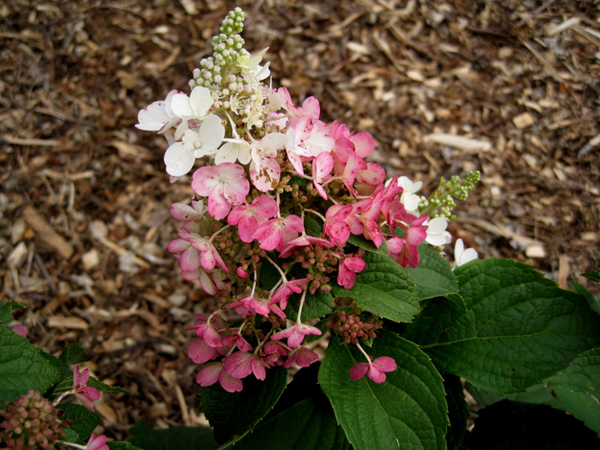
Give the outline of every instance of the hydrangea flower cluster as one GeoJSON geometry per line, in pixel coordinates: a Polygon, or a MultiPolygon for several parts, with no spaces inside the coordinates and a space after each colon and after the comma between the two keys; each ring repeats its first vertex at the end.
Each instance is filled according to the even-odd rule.
{"type": "Polygon", "coordinates": [[[34,449],[40,448],[49,450],[58,449],[64,449],[68,446],[88,450],[108,450],[107,436],[92,434],[89,440],[85,446],[60,440],[65,436],[64,428],[69,422],[59,419],[63,412],[55,408],[68,394],[73,394],[83,401],[88,410],[95,411],[91,401],[98,400],[101,395],[99,390],[87,385],[90,375],[88,368],[81,372],[76,364],[73,371],[73,388],[63,393],[52,402],[41,396],[40,392],[31,390],[25,395],[11,402],[5,402],[4,410],[0,410],[0,416],[3,420],[0,424],[0,444],[5,444],[6,448],[17,450],[34,449]]]}
{"type": "MultiPolygon", "coordinates": [[[[200,159],[201,166],[191,174],[192,204],[176,203],[171,206],[171,215],[182,223],[168,249],[178,258],[183,278],[199,281],[203,289],[221,303],[213,313],[196,315],[193,329],[196,337],[187,351],[194,362],[202,365],[196,381],[204,387],[218,382],[228,392],[240,391],[247,375],[263,380],[269,367],[297,365],[304,368],[319,358],[306,344],[310,336],[321,336],[326,327],[317,328],[303,308],[336,285],[351,289],[358,275],[365,269],[364,250],[354,244],[356,239],[387,251],[403,267],[419,265],[418,246],[424,242],[437,246],[448,244],[447,221],[451,208],[451,198],[466,192],[479,175],[471,175],[467,182],[442,183],[435,196],[428,200],[416,195],[421,185],[399,176],[385,183],[385,169],[367,160],[376,146],[370,133],[352,133],[345,124],[323,122],[319,100],[310,96],[299,106],[294,104],[287,88],[274,89],[260,82],[269,76],[268,65],[259,65],[266,49],[253,58],[242,46],[243,12],[238,7],[224,19],[219,35],[213,39],[214,55],[202,60],[190,81],[191,95],[176,90],[139,112],[137,128],[164,134],[169,145],[163,158],[172,181],[189,173],[200,159]]],[[[358,310],[351,318],[332,309],[329,320],[331,331],[359,347],[358,340],[375,338],[378,319],[358,310]],[[346,326],[358,329],[349,335],[346,326]]],[[[385,380],[384,372],[396,369],[393,360],[369,358],[350,373],[353,378],[367,374],[378,384],[385,380]]]]}
{"type": "Polygon", "coordinates": [[[55,443],[65,435],[61,426],[61,422],[58,418],[59,411],[46,399],[41,397],[40,393],[30,390],[27,394],[17,399],[13,403],[5,402],[4,409],[0,411],[0,415],[5,419],[0,424],[0,443],[10,449],[18,449],[41,448],[51,450],[56,449],[55,443]]]}

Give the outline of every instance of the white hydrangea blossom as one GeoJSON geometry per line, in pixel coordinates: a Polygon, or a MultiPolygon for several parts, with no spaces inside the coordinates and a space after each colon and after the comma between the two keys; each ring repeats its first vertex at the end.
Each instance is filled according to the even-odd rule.
{"type": "Polygon", "coordinates": [[[473,260],[478,259],[478,255],[477,251],[472,248],[465,249],[465,247],[462,239],[458,238],[455,244],[454,254],[455,260],[454,267],[458,267],[463,265],[473,260]]]}
{"type": "Polygon", "coordinates": [[[447,219],[444,217],[438,217],[427,221],[423,224],[428,226],[427,233],[427,237],[425,240],[431,245],[440,247],[445,245],[451,241],[451,237],[450,233],[446,231],[448,223],[447,219]]]}

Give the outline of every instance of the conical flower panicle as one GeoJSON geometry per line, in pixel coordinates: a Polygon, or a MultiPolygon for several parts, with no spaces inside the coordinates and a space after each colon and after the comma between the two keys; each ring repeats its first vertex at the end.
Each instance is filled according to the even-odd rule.
{"type": "MultiPolygon", "coordinates": [[[[385,184],[385,169],[365,159],[374,152],[376,141],[368,132],[352,133],[344,123],[321,121],[321,105],[315,97],[307,97],[301,105],[295,105],[286,87],[275,89],[262,82],[269,76],[268,64],[259,65],[267,49],[253,56],[245,49],[241,35],[245,14],[237,7],[223,21],[219,34],[213,38],[213,54],[201,60],[190,81],[190,95],[172,89],[164,101],[154,102],[139,113],[137,128],[165,134],[169,146],[163,158],[172,181],[193,171],[191,185],[194,195],[191,207],[177,202],[171,209],[174,218],[182,222],[177,235],[168,247],[178,260],[185,280],[198,280],[203,289],[222,303],[220,307],[194,326],[198,332],[188,351],[192,360],[203,365],[197,381],[204,386],[218,382],[228,391],[242,390],[241,378],[252,375],[261,380],[270,366],[308,365],[319,357],[304,344],[323,332],[302,316],[304,305],[319,295],[328,294],[336,284],[350,291],[366,267],[365,250],[351,244],[355,235],[378,248],[387,248],[388,255],[404,267],[420,265],[418,246],[425,242],[438,248],[448,243],[446,229],[454,198],[464,198],[478,176],[444,182],[429,200],[416,194],[422,183],[413,183],[406,177],[396,177],[385,184]],[[288,305],[294,302],[294,320],[290,321],[288,305]],[[227,324],[223,317],[234,317],[235,326],[227,324]]],[[[379,321],[358,311],[342,319],[335,309],[325,316],[332,325],[330,329],[347,343],[358,345],[361,340],[375,338],[379,321]]],[[[368,360],[369,373],[379,382],[386,377],[380,374],[393,367],[392,363],[380,366],[368,360]]]]}

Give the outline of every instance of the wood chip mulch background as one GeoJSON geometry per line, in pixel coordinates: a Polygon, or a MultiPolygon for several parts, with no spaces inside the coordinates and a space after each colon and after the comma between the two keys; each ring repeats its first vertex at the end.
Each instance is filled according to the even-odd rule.
{"type": "Polygon", "coordinates": [[[256,52],[268,46],[274,86],[287,86],[298,104],[310,94],[320,99],[323,120],[346,122],[352,131],[370,131],[379,145],[371,160],[384,165],[390,175],[403,174],[425,183],[422,192],[430,193],[439,178],[480,170],[483,180],[467,201],[460,204],[450,231],[485,256],[506,257],[529,263],[565,287],[572,278],[593,289],[579,274],[599,265],[600,148],[600,3],[596,1],[373,0],[302,1],[286,0],[243,1],[193,0],[38,1],[16,0],[0,3],[0,300],[14,299],[30,306],[19,314],[33,342],[50,352],[59,352],[65,343],[81,341],[92,357],[90,366],[98,378],[124,387],[130,395],[105,394],[98,406],[107,435],[124,439],[130,426],[140,418],[157,427],[202,423],[194,377],[197,369],[186,357],[191,312],[203,312],[212,303],[194,284],[181,279],[175,259],[166,250],[167,243],[176,237],[175,222],[168,213],[171,202],[188,200],[191,192],[186,182],[170,184],[162,160],[166,144],[162,137],[134,129],[138,111],[175,88],[187,91],[187,82],[199,59],[213,52],[210,42],[225,14],[238,4],[246,10],[246,48],[256,52]]]}

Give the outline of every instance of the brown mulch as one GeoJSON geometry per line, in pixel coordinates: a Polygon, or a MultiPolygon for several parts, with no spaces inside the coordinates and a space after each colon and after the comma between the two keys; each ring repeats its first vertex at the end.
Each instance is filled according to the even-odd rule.
{"type": "Polygon", "coordinates": [[[346,122],[351,130],[371,132],[379,145],[373,158],[390,172],[425,182],[422,191],[429,194],[439,179],[480,169],[483,181],[466,202],[460,203],[450,230],[485,256],[506,257],[529,263],[566,287],[570,278],[589,286],[578,274],[599,265],[600,148],[600,3],[589,1],[490,1],[477,0],[419,1],[369,0],[320,2],[285,0],[243,1],[39,1],[15,0],[0,4],[0,260],[1,300],[14,299],[31,307],[19,314],[35,344],[56,354],[65,343],[81,341],[93,359],[90,365],[99,379],[125,387],[130,396],[108,394],[98,406],[106,434],[122,439],[133,422],[144,418],[154,427],[202,423],[194,377],[196,369],[186,357],[191,312],[203,312],[211,303],[192,282],[183,281],[165,245],[177,235],[168,209],[173,201],[187,201],[191,192],[185,183],[170,184],[162,160],[166,144],[163,138],[134,128],[139,110],[175,88],[184,90],[198,60],[211,52],[210,40],[225,14],[238,4],[246,9],[246,48],[254,52],[266,47],[275,86],[287,86],[298,103],[311,94],[320,99],[324,120],[346,122]]]}

